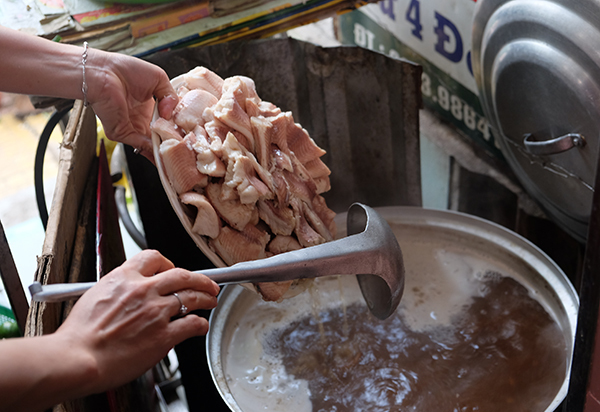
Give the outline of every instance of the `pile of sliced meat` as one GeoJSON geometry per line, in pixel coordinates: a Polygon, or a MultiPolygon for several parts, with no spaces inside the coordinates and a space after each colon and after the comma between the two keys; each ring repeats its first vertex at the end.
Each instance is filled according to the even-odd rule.
{"type": "MultiPolygon", "coordinates": [[[[228,266],[330,241],[335,237],[334,212],[328,208],[321,194],[330,189],[329,170],[320,158],[326,152],[318,147],[303,127],[295,122],[290,112],[282,112],[280,108],[259,98],[252,79],[240,75],[224,79],[204,67],[197,67],[183,76],[177,90],[180,100],[170,121],[158,117],[152,124],[152,130],[161,137],[160,154],[167,175],[181,202],[194,210],[193,232],[208,239],[208,244],[228,266]]],[[[276,282],[255,285],[265,300],[280,300],[293,282],[276,282]]]]}

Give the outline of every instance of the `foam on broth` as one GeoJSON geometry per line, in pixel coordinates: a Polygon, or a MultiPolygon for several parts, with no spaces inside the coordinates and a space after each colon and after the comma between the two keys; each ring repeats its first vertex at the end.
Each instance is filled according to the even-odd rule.
{"type": "Polygon", "coordinates": [[[223,366],[230,391],[244,412],[265,411],[357,410],[386,411],[397,409],[423,411],[491,410],[489,405],[497,405],[498,410],[523,410],[544,411],[560,388],[566,373],[566,343],[558,325],[523,285],[513,280],[522,278],[513,265],[441,230],[433,236],[417,227],[392,226],[403,251],[406,270],[405,292],[400,307],[391,318],[381,322],[369,314],[353,276],[343,276],[316,280],[313,293],[305,293],[279,303],[268,303],[257,299],[239,321],[228,347],[223,350],[223,366]]]}

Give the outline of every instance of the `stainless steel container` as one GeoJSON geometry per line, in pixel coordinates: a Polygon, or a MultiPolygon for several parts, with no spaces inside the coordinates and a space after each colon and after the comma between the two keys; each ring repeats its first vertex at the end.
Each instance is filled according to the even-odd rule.
{"type": "MultiPolygon", "coordinates": [[[[567,391],[578,305],[578,298],[572,286],[560,268],[533,244],[501,226],[472,216],[453,212],[407,207],[389,207],[376,209],[391,225],[403,250],[406,268],[406,289],[400,309],[411,316],[414,322],[422,326],[432,322],[442,321],[465,304],[471,296],[465,291],[472,287],[472,282],[483,274],[490,271],[514,278],[528,290],[530,296],[540,303],[557,324],[566,342],[566,369],[563,384],[546,410],[553,411],[564,398],[567,391]],[[449,292],[444,298],[440,298],[439,291],[449,292]]],[[[295,384],[297,390],[293,393],[275,390],[278,384],[264,382],[266,390],[243,391],[237,375],[242,368],[261,370],[274,364],[261,365],[262,351],[261,334],[265,330],[311,313],[315,298],[322,306],[339,305],[340,288],[338,280],[329,279],[317,286],[316,297],[306,294],[278,303],[263,302],[256,295],[238,286],[228,286],[223,290],[218,306],[213,312],[210,319],[211,329],[207,338],[207,353],[212,376],[223,398],[232,411],[244,412],[260,410],[281,411],[291,410],[287,402],[297,411],[303,406],[310,411],[306,389],[300,381],[295,384]]],[[[343,300],[353,302],[361,299],[353,277],[343,277],[343,300]]],[[[255,380],[270,378],[261,372],[255,380]]],[[[341,223],[345,216],[339,215],[341,223]]]]}
{"type": "Polygon", "coordinates": [[[590,216],[598,150],[600,103],[600,56],[597,45],[600,40],[600,3],[595,1],[545,0],[488,0],[478,3],[474,14],[472,64],[483,109],[503,152],[511,167],[527,190],[540,204],[549,216],[580,241],[585,241],[590,216]]]}

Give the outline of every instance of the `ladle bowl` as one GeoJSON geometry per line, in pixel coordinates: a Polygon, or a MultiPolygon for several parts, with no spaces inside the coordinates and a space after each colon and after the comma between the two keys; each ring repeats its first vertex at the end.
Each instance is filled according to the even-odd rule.
{"type": "MultiPolygon", "coordinates": [[[[387,319],[396,309],[403,295],[405,273],[401,249],[388,223],[373,209],[360,203],[355,203],[348,209],[347,220],[347,237],[318,245],[280,254],[264,259],[238,263],[232,266],[196,271],[207,276],[220,285],[246,283],[270,282],[338,275],[356,275],[364,298],[371,313],[379,319],[387,319]]],[[[29,287],[33,301],[60,301],[81,295],[96,282],[67,284],[42,285],[36,282],[29,287]]]]}

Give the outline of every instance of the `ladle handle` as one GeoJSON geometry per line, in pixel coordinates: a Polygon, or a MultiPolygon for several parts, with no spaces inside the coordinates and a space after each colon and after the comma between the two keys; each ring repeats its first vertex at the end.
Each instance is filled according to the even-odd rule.
{"type": "Polygon", "coordinates": [[[34,282],[28,287],[33,301],[44,302],[60,302],[80,296],[96,284],[96,282],[59,283],[55,284],[43,285],[39,282],[34,282]]]}
{"type": "MultiPolygon", "coordinates": [[[[219,285],[243,283],[248,283],[282,281],[342,274],[374,273],[373,260],[366,257],[372,255],[368,233],[364,232],[358,234],[323,244],[297,250],[259,260],[243,262],[227,267],[200,270],[193,272],[206,275],[219,285]],[[348,259],[348,254],[354,254],[354,259],[348,259]],[[355,259],[363,255],[366,259],[355,259]]],[[[78,297],[96,284],[96,282],[66,283],[43,285],[35,281],[29,288],[33,301],[58,302],[78,297]]]]}
{"type": "Polygon", "coordinates": [[[364,273],[372,273],[373,259],[356,259],[362,255],[372,257],[372,251],[368,249],[368,241],[360,242],[361,234],[356,235],[323,244],[297,250],[263,259],[238,263],[228,267],[210,269],[195,271],[207,276],[219,284],[228,284],[284,281],[305,278],[313,278],[332,275],[364,273]],[[353,259],[347,259],[350,254],[354,254],[353,259]],[[364,243],[361,247],[360,243],[364,243]]]}

